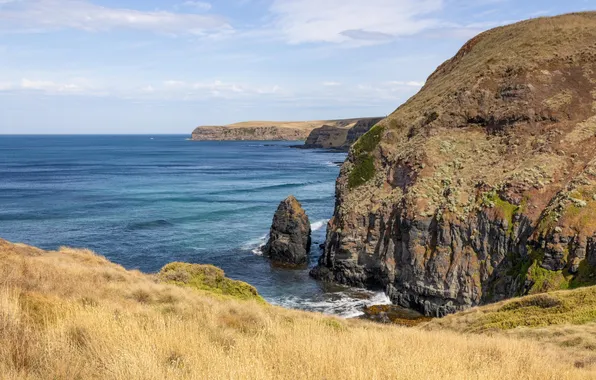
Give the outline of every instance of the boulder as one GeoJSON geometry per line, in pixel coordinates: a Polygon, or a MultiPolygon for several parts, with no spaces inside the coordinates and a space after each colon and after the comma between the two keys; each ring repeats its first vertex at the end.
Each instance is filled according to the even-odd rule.
{"type": "Polygon", "coordinates": [[[290,196],[280,203],[274,216],[270,232],[270,237],[263,250],[264,255],[279,263],[295,265],[307,264],[311,241],[311,231],[309,219],[301,205],[294,196],[290,196]]]}

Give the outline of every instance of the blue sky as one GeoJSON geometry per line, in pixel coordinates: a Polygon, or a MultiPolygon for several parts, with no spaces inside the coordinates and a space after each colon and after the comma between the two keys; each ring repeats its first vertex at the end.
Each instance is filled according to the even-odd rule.
{"type": "Polygon", "coordinates": [[[466,40],[486,29],[528,18],[596,8],[593,0],[227,0],[198,1],[170,0],[0,0],[0,133],[190,133],[195,126],[209,124],[217,125],[246,120],[304,120],[386,115],[414,94],[438,65],[453,55],[466,40]]]}

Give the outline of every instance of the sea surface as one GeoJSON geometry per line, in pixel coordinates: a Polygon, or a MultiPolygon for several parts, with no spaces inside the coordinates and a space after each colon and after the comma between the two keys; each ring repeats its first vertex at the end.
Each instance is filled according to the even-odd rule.
{"type": "Polygon", "coordinates": [[[273,215],[280,201],[292,193],[300,200],[312,223],[313,241],[310,267],[314,266],[320,254],[319,244],[324,242],[326,223],[333,213],[335,180],[339,172],[338,162],[345,160],[345,153],[290,148],[296,142],[194,142],[181,135],[131,136],[0,136],[0,238],[50,249],[66,246],[88,248],[127,268],[156,273],[167,262],[178,261],[213,264],[223,269],[229,277],[250,283],[271,303],[287,307],[318,311],[348,317],[358,316],[363,305],[389,303],[384,293],[324,285],[310,278],[307,270],[289,270],[272,266],[259,249],[266,241],[273,215]]]}

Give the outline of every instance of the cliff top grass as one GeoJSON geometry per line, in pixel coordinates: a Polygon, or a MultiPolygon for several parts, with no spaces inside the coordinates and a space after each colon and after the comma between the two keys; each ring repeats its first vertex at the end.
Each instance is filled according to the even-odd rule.
{"type": "MultiPolygon", "coordinates": [[[[439,319],[435,319],[423,326],[424,329],[435,330],[449,330],[464,333],[476,333],[536,340],[544,344],[553,345],[585,354],[584,359],[592,363],[596,358],[593,353],[596,349],[596,286],[592,286],[570,290],[564,290],[512,299],[490,305],[475,308],[439,319]]],[[[579,361],[576,365],[583,366],[585,362],[579,361]]]]}
{"type": "Polygon", "coordinates": [[[582,325],[590,323],[596,323],[596,287],[586,287],[578,289],[558,291],[527,296],[472,309],[430,322],[426,327],[448,328],[463,332],[490,332],[496,330],[508,330],[522,327],[531,328],[567,325],[582,325]]]}
{"type": "Polygon", "coordinates": [[[45,251],[0,240],[0,374],[6,379],[231,379],[449,379],[472,378],[492,379],[513,378],[536,379],[587,379],[593,377],[593,364],[576,352],[553,346],[542,346],[530,339],[468,335],[446,331],[423,331],[419,329],[380,325],[358,320],[343,320],[318,314],[283,309],[253,300],[244,301],[192,288],[193,277],[220,278],[221,272],[211,267],[191,266],[176,264],[169,268],[177,275],[167,280],[185,284],[181,286],[161,281],[160,276],[127,270],[90,251],[66,248],[55,251],[45,251]]]}

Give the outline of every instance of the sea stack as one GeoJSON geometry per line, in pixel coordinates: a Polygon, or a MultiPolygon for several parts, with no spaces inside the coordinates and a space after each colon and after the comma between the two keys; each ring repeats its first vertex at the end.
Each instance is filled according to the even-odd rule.
{"type": "Polygon", "coordinates": [[[295,197],[291,195],[280,203],[274,216],[270,232],[270,237],[263,251],[265,256],[269,257],[274,261],[279,263],[295,265],[302,265],[307,263],[311,242],[311,231],[309,219],[301,205],[295,197]]]}

